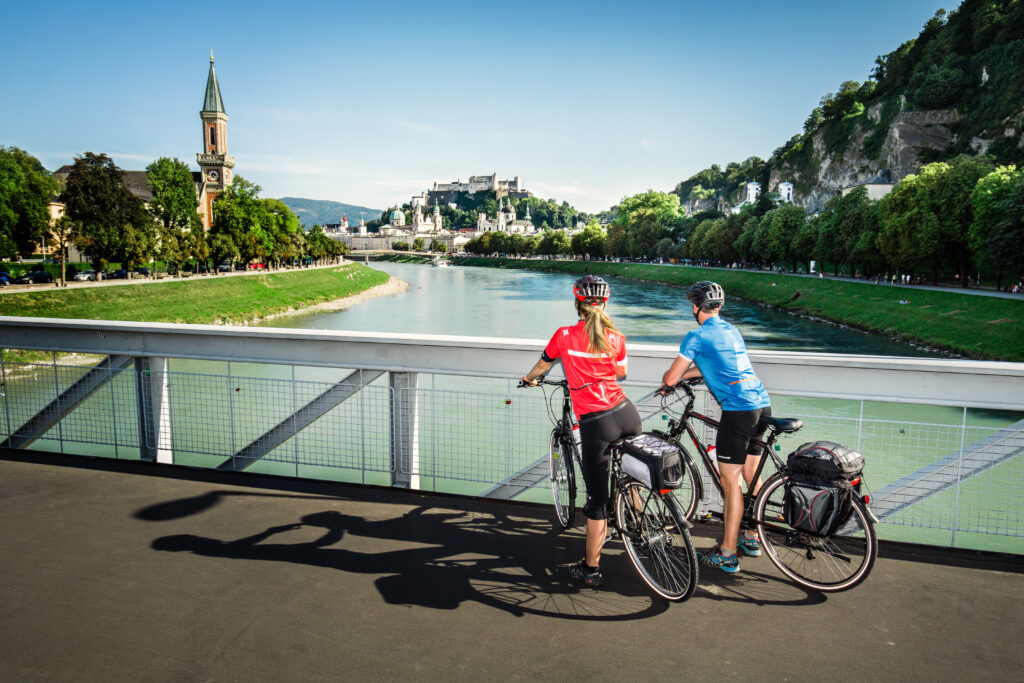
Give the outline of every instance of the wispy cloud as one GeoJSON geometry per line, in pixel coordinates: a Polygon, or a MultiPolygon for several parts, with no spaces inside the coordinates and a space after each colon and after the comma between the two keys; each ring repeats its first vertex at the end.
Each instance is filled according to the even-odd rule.
{"type": "Polygon", "coordinates": [[[414,131],[421,134],[437,137],[445,135],[447,131],[440,127],[424,123],[394,118],[390,120],[395,124],[414,131]]]}
{"type": "Polygon", "coordinates": [[[574,180],[564,183],[549,183],[532,181],[529,188],[539,196],[564,200],[582,209],[592,211],[602,210],[614,203],[612,192],[574,180]]]}

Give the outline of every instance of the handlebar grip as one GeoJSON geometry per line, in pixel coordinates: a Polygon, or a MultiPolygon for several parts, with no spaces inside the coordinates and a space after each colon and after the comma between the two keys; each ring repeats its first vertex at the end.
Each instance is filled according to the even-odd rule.
{"type": "Polygon", "coordinates": [[[676,387],[662,384],[658,390],[661,395],[670,395],[675,392],[675,388],[676,387]]]}

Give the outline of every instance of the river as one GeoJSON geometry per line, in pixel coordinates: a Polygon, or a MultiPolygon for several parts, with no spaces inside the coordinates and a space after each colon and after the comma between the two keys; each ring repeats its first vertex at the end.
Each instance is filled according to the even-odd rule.
{"type": "MultiPolygon", "coordinates": [[[[409,282],[411,287],[400,295],[371,300],[342,311],[293,316],[268,321],[265,326],[298,328],[547,339],[556,327],[575,322],[571,291],[575,275],[473,267],[439,268],[414,264],[379,262],[372,266],[409,282]]],[[[790,315],[740,300],[728,299],[721,315],[740,329],[750,349],[766,349],[899,356],[925,356],[934,354],[875,335],[790,315]]],[[[607,310],[630,342],[676,345],[685,333],[697,327],[682,289],[663,284],[611,278],[612,296],[607,310]]]]}

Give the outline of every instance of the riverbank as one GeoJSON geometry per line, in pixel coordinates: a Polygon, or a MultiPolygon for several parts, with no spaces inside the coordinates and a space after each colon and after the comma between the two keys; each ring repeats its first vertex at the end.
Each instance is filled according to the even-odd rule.
{"type": "Polygon", "coordinates": [[[249,324],[271,316],[306,310],[314,306],[337,301],[364,292],[387,282],[388,274],[354,263],[347,263],[333,268],[278,272],[235,278],[207,278],[194,280],[150,283],[145,286],[121,287],[57,288],[10,294],[0,297],[0,315],[204,324],[249,324]]]}
{"type": "Polygon", "coordinates": [[[949,291],[917,290],[887,285],[876,285],[863,281],[821,280],[755,271],[710,269],[695,267],[586,261],[551,261],[520,259],[474,258],[455,259],[454,264],[583,274],[587,272],[609,277],[622,277],[661,283],[684,288],[696,281],[706,279],[718,281],[729,294],[795,315],[800,315],[883,335],[892,339],[943,352],[977,359],[1024,362],[1024,302],[1005,298],[973,296],[949,291]]]}

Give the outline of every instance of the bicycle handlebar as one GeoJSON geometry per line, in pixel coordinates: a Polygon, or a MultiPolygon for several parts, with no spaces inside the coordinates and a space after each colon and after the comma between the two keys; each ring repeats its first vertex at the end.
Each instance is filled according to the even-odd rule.
{"type": "Polygon", "coordinates": [[[520,379],[517,388],[533,388],[540,385],[563,386],[568,386],[568,381],[563,379],[563,380],[556,381],[548,380],[543,375],[536,378],[532,384],[520,379]]]}

